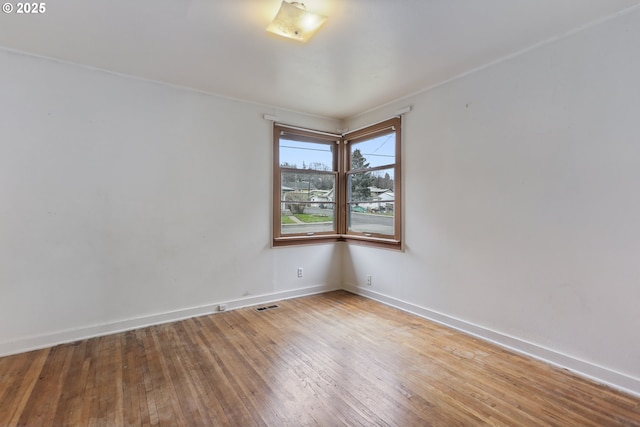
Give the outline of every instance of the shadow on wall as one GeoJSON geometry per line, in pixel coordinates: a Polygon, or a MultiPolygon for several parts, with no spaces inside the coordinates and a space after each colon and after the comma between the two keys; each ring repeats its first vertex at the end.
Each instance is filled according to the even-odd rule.
{"type": "Polygon", "coordinates": [[[351,254],[350,249],[348,244],[343,242],[335,246],[340,246],[341,258],[341,285],[344,289],[351,287],[356,286],[355,280],[356,276],[356,272],[351,254]]]}

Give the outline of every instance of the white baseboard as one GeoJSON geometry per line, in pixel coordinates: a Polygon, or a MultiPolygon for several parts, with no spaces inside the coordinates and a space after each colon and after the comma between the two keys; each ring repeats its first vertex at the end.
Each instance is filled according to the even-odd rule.
{"type": "Polygon", "coordinates": [[[640,397],[640,379],[614,371],[609,369],[535,344],[459,319],[400,300],[368,289],[352,285],[345,285],[344,289],[352,293],[357,294],[435,322],[519,353],[571,371],[579,375],[630,394],[640,397]]]}
{"type": "MultiPolygon", "coordinates": [[[[588,362],[576,358],[493,330],[394,298],[371,290],[351,285],[346,285],[341,289],[366,297],[490,342],[514,351],[571,371],[577,374],[636,396],[640,398],[640,379],[588,362]]],[[[181,320],[194,317],[216,313],[219,304],[226,304],[226,311],[240,308],[337,290],[342,288],[323,285],[314,286],[218,302],[207,305],[103,324],[61,331],[48,334],[23,338],[15,341],[0,343],[0,357],[49,347],[70,342],[181,320]]]]}
{"type": "Polygon", "coordinates": [[[309,295],[329,292],[341,288],[325,285],[315,286],[240,298],[234,300],[220,301],[212,304],[124,320],[91,326],[72,329],[41,335],[28,337],[13,341],[0,343],[0,357],[50,347],[61,344],[140,328],[155,325],[172,322],[189,318],[217,313],[219,304],[226,304],[226,311],[254,305],[262,304],[309,295]]]}

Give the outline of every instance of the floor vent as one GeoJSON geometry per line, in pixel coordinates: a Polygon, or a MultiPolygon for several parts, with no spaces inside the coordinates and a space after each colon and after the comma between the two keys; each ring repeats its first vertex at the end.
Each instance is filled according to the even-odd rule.
{"type": "Polygon", "coordinates": [[[274,304],[274,305],[259,307],[255,309],[258,311],[263,311],[271,309],[278,308],[279,306],[274,304]]]}

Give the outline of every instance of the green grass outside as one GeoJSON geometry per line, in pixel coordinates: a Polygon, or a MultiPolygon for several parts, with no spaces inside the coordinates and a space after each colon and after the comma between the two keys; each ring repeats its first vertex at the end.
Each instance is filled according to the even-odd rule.
{"type": "Polygon", "coordinates": [[[305,223],[326,222],[331,221],[334,219],[332,217],[327,215],[309,214],[295,214],[294,216],[301,221],[305,223]]]}
{"type": "Polygon", "coordinates": [[[295,222],[288,217],[290,216],[287,216],[283,215],[282,217],[281,215],[281,224],[292,224],[295,222]]]}
{"type": "MultiPolygon", "coordinates": [[[[294,216],[300,221],[304,223],[308,223],[327,222],[333,221],[333,217],[328,215],[306,214],[295,214],[294,216]]],[[[289,216],[281,215],[281,224],[294,224],[295,222],[289,216]]]]}

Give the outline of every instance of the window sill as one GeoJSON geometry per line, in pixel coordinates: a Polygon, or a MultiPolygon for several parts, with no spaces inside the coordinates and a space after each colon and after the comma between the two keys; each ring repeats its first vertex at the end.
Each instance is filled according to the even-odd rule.
{"type": "Polygon", "coordinates": [[[333,234],[331,235],[305,236],[295,236],[274,238],[272,245],[274,247],[280,247],[322,243],[343,242],[367,246],[398,250],[402,250],[402,242],[398,240],[392,239],[354,235],[345,235],[333,234]]]}

